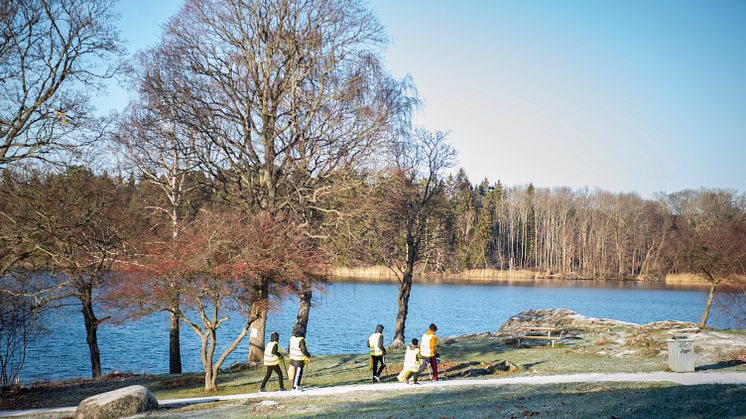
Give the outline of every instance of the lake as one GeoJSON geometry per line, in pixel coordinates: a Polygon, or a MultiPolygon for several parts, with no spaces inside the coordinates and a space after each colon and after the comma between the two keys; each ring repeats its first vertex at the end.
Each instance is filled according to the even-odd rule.
{"type": "MultiPolygon", "coordinates": [[[[551,308],[567,308],[585,315],[642,323],[668,319],[696,322],[700,319],[706,299],[706,288],[694,286],[687,287],[633,282],[591,281],[538,281],[529,283],[519,282],[488,284],[453,284],[415,283],[412,291],[406,333],[407,339],[421,336],[432,321],[438,325],[440,337],[497,330],[510,316],[528,309],[551,308]]],[[[307,335],[309,351],[312,355],[340,353],[367,353],[366,340],[378,322],[384,325],[387,345],[393,335],[397,306],[398,283],[334,282],[315,294],[307,335]]],[[[86,343],[82,315],[77,307],[68,307],[48,315],[49,332],[29,348],[26,366],[21,376],[22,382],[90,376],[89,352],[86,343]]],[[[168,372],[168,319],[166,314],[159,314],[123,325],[103,324],[99,330],[99,342],[104,373],[115,371],[162,373],[168,372]]],[[[281,346],[287,347],[290,331],[295,320],[297,300],[289,299],[270,315],[267,332],[279,331],[281,346]]],[[[181,332],[182,358],[185,371],[202,371],[199,354],[200,340],[192,330],[182,324],[181,332]]],[[[218,330],[219,351],[226,347],[236,336],[242,325],[241,320],[235,317],[218,330]]],[[[246,359],[248,350],[247,338],[225,363],[224,367],[246,359]]],[[[734,327],[733,323],[715,309],[708,325],[720,328],[734,327]]]]}

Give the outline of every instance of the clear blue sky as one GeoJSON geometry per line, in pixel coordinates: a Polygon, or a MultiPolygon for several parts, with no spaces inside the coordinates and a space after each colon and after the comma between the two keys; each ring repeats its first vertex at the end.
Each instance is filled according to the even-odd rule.
{"type": "MultiPolygon", "coordinates": [[[[375,0],[370,2],[391,38],[385,62],[396,77],[412,74],[424,104],[417,121],[430,129],[449,130],[461,164],[474,182],[486,178],[509,185],[532,182],[537,186],[597,187],[614,191],[636,191],[647,197],[656,192],[701,187],[731,187],[746,191],[746,1],[697,1],[677,0],[655,1],[522,1],[375,0]]],[[[182,1],[122,0],[120,28],[132,52],[156,43],[165,20],[178,9],[182,1]]],[[[123,108],[128,93],[114,87],[107,98],[97,101],[101,110],[123,108]]]]}

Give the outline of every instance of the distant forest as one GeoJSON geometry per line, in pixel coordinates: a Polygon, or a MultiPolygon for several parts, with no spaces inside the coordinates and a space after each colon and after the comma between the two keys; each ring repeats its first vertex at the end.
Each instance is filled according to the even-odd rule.
{"type": "MultiPolygon", "coordinates": [[[[722,189],[701,189],[658,194],[654,199],[645,199],[634,193],[614,193],[598,189],[536,188],[532,185],[509,186],[484,180],[477,184],[471,182],[463,168],[441,179],[423,228],[421,254],[418,258],[416,273],[456,273],[471,269],[532,270],[544,275],[571,278],[660,280],[667,274],[693,271],[681,253],[682,229],[722,224],[715,234],[715,242],[737,243],[738,222],[746,217],[746,197],[737,191],[722,189]]],[[[0,189],[5,214],[27,215],[27,222],[39,229],[44,220],[58,212],[70,217],[90,215],[95,210],[74,207],[83,199],[98,210],[117,206],[98,216],[106,217],[122,243],[141,236],[143,231],[168,230],[176,219],[180,225],[192,222],[202,208],[235,207],[242,199],[237,198],[237,185],[210,183],[203,173],[196,171],[185,177],[180,187],[183,192],[175,215],[168,195],[161,190],[161,183],[142,178],[98,173],[84,166],[74,166],[63,171],[5,171],[0,181],[0,189]]],[[[392,177],[385,170],[373,174],[346,176],[347,190],[326,205],[335,209],[325,217],[323,213],[314,214],[313,221],[321,233],[313,240],[331,259],[332,265],[343,267],[390,265],[394,262],[386,252],[387,247],[406,240],[403,230],[389,235],[380,224],[391,224],[391,218],[404,218],[388,212],[383,219],[375,216],[386,209],[383,203],[392,198],[383,185],[392,177]]],[[[24,231],[5,223],[7,235],[22,235],[24,231]]],[[[406,249],[406,242],[394,249],[406,249]]]]}
{"type": "MultiPolygon", "coordinates": [[[[464,170],[445,178],[442,200],[429,225],[419,272],[441,272],[456,273],[469,269],[534,269],[542,274],[578,278],[659,280],[668,273],[686,272],[689,268],[675,252],[676,221],[685,219],[693,223],[711,223],[721,215],[736,218],[746,215],[745,195],[729,190],[686,190],[669,194],[661,193],[654,199],[645,199],[634,193],[614,193],[598,189],[538,188],[532,186],[505,186],[501,182],[491,183],[486,179],[477,184],[471,183],[464,170]]],[[[337,263],[341,265],[374,265],[387,263],[377,252],[378,245],[367,238],[364,224],[357,224],[362,244],[356,253],[346,252],[340,245],[337,263]]]]}

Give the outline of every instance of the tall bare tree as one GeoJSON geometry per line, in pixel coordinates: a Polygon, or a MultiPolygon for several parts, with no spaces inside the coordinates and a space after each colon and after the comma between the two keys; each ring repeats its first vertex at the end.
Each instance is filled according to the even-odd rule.
{"type": "MultiPolygon", "coordinates": [[[[183,220],[189,209],[189,197],[200,189],[199,174],[189,135],[182,132],[177,124],[163,114],[165,108],[158,98],[150,96],[148,89],[143,89],[138,99],[130,105],[120,124],[116,137],[117,143],[122,146],[123,157],[130,163],[145,181],[153,186],[161,199],[148,199],[145,205],[153,211],[155,220],[167,220],[171,240],[175,240],[178,236],[183,220]]],[[[170,312],[169,333],[169,371],[173,374],[182,372],[180,349],[179,292],[174,281],[172,308],[170,312]]]]}
{"type": "MultiPolygon", "coordinates": [[[[303,1],[299,0],[188,0],[184,7],[168,24],[161,44],[149,53],[159,65],[150,67],[144,82],[169,105],[175,120],[192,134],[201,164],[231,199],[250,211],[260,210],[292,219],[313,237],[322,238],[320,221],[332,221],[342,214],[326,204],[337,189],[350,186],[334,175],[368,160],[381,142],[398,130],[411,105],[405,83],[392,79],[383,68],[378,54],[386,40],[382,27],[371,11],[356,0],[303,1]]],[[[263,351],[267,304],[257,304],[256,334],[252,334],[250,360],[260,361],[263,351]]],[[[260,283],[256,291],[264,301],[269,298],[267,287],[260,283]]]]}
{"type": "Polygon", "coordinates": [[[404,137],[394,145],[394,155],[393,164],[385,174],[379,190],[373,193],[377,198],[371,199],[371,232],[376,235],[378,248],[375,252],[396,275],[400,282],[395,335],[391,345],[403,345],[405,337],[405,325],[408,313],[408,306],[416,264],[421,261],[422,257],[437,240],[433,235],[437,212],[441,209],[444,189],[443,171],[452,166],[455,158],[455,150],[446,142],[447,134],[443,132],[430,132],[423,129],[417,129],[412,136],[404,137]]]}
{"type": "Polygon", "coordinates": [[[0,168],[24,159],[55,160],[60,152],[68,151],[91,138],[85,133],[100,133],[100,127],[94,125],[88,95],[102,88],[102,81],[114,75],[118,69],[122,48],[114,23],[115,17],[112,0],[1,0],[0,5],[0,168]]]}

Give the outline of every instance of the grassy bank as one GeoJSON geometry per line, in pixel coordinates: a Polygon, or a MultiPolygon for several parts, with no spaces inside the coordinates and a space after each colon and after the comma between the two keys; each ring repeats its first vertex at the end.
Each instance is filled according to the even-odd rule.
{"type": "MultiPolygon", "coordinates": [[[[483,377],[488,378],[521,375],[542,375],[590,372],[643,372],[667,370],[667,356],[659,351],[667,336],[655,331],[645,335],[618,326],[599,331],[583,330],[556,348],[538,345],[516,347],[512,340],[489,334],[445,339],[441,351],[447,367],[446,375],[451,379],[483,377]],[[483,368],[501,360],[508,360],[519,368],[514,372],[482,373],[483,368]]],[[[220,374],[219,391],[207,394],[202,389],[203,379],[201,374],[134,376],[128,375],[110,376],[100,380],[78,380],[34,385],[26,393],[4,392],[0,402],[0,409],[13,409],[77,405],[82,399],[95,394],[135,384],[142,384],[151,389],[159,400],[166,399],[247,393],[257,391],[265,368],[246,368],[240,366],[220,374]]],[[[322,387],[369,382],[368,360],[366,354],[343,354],[317,357],[313,359],[304,375],[304,385],[308,387],[322,387]]],[[[711,351],[697,361],[699,370],[746,371],[746,360],[731,349],[724,352],[711,351]]],[[[391,350],[388,359],[389,364],[384,374],[384,381],[394,381],[402,362],[403,352],[391,350]]],[[[736,342],[746,340],[746,335],[737,332],[717,331],[713,338],[736,342]]],[[[339,405],[329,406],[330,410],[316,413],[331,414],[345,406],[341,401],[339,405]]],[[[423,402],[434,396],[423,394],[414,398],[423,402]]],[[[268,386],[270,390],[278,388],[274,377],[268,386]]],[[[559,391],[562,387],[551,387],[553,393],[559,391]]],[[[629,390],[649,388],[632,386],[629,390]]],[[[498,403],[499,399],[492,398],[489,403],[498,403]]],[[[374,405],[370,414],[378,414],[374,405]]],[[[713,346],[723,346],[714,339],[713,346]]],[[[508,394],[518,390],[503,389],[508,394]]],[[[285,410],[287,414],[293,415],[294,410],[285,410]]],[[[458,393],[453,393],[452,397],[462,398],[458,393]]],[[[382,412],[390,408],[390,400],[382,412]]],[[[479,399],[478,392],[473,397],[479,399]]]]}

